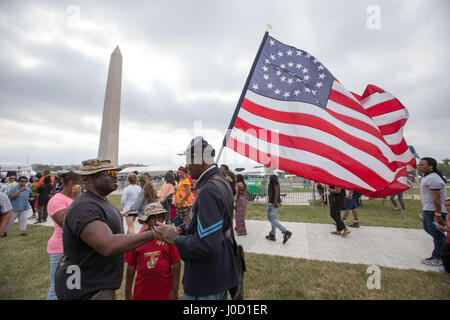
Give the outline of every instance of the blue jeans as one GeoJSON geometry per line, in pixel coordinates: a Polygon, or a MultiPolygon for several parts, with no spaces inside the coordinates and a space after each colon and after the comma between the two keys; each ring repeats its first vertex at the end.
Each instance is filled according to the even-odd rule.
{"type": "MultiPolygon", "coordinates": [[[[434,211],[423,211],[422,220],[423,218],[423,229],[429,234],[433,237],[434,247],[432,254],[433,257],[437,258],[441,258],[440,253],[441,249],[446,242],[446,238],[444,233],[440,232],[432,223],[434,221],[435,213],[434,211]]],[[[447,213],[442,213],[442,217],[446,222],[447,213]]]]}
{"type": "Polygon", "coordinates": [[[184,300],[227,300],[227,291],[223,291],[225,292],[220,292],[216,294],[212,294],[207,296],[198,297],[194,297],[184,293],[184,300]]]}
{"type": "MultiPolygon", "coordinates": [[[[398,199],[402,208],[402,210],[405,210],[405,204],[403,200],[403,192],[402,192],[398,194],[397,195],[398,199]]],[[[395,200],[395,195],[391,195],[390,198],[391,201],[395,208],[398,208],[397,204],[395,200]]]]}
{"type": "Polygon", "coordinates": [[[276,228],[278,228],[280,229],[282,233],[284,233],[288,230],[278,222],[277,217],[278,210],[272,203],[268,203],[267,206],[267,216],[272,228],[270,234],[272,234],[275,238],[276,232],[276,228]]]}
{"type": "Polygon", "coordinates": [[[56,253],[57,254],[49,254],[50,258],[50,288],[48,292],[48,296],[47,296],[46,300],[58,300],[55,290],[55,283],[54,278],[56,269],[59,261],[63,255],[64,254],[60,254],[56,253]]]}

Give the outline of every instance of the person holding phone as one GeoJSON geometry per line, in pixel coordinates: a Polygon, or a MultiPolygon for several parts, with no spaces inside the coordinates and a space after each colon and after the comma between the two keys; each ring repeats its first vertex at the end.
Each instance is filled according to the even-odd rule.
{"type": "Polygon", "coordinates": [[[19,230],[20,236],[29,236],[26,232],[28,213],[31,208],[29,202],[29,201],[34,199],[31,196],[31,192],[30,188],[26,187],[29,179],[25,176],[20,176],[18,185],[12,187],[8,193],[8,196],[11,202],[12,208],[12,216],[4,232],[6,235],[8,231],[15,219],[18,218],[19,222],[19,230]]]}

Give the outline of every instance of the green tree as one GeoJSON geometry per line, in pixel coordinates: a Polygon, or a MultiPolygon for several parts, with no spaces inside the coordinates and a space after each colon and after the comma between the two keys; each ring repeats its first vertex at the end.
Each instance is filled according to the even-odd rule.
{"type": "Polygon", "coordinates": [[[442,174],[448,178],[450,178],[450,159],[447,158],[442,160],[444,162],[442,163],[438,163],[438,168],[441,172],[442,174]]]}
{"type": "Polygon", "coordinates": [[[46,169],[50,170],[49,169],[51,168],[47,165],[39,164],[33,164],[32,167],[34,171],[38,172],[42,172],[46,169]]]}

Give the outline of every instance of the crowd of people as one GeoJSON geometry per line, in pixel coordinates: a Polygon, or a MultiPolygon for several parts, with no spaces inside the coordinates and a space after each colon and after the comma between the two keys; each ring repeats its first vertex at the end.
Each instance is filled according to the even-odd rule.
{"type": "MultiPolygon", "coordinates": [[[[424,157],[418,162],[418,171],[424,176],[420,181],[420,197],[422,205],[422,212],[420,216],[422,220],[423,228],[432,238],[434,246],[431,256],[422,260],[423,264],[435,267],[443,266],[442,272],[450,274],[450,219],[447,219],[447,215],[450,209],[450,199],[447,198],[446,185],[446,180],[437,167],[437,162],[434,158],[424,157]]],[[[347,227],[345,223],[348,216],[352,212],[354,220],[353,224],[347,226],[359,228],[358,213],[357,209],[361,202],[360,199],[361,195],[354,191],[345,190],[338,187],[317,183],[317,188],[320,198],[321,205],[325,205],[329,199],[330,215],[336,225],[336,231],[331,232],[332,234],[346,236],[351,232],[347,227]],[[341,210],[346,210],[342,219],[341,217],[341,210]],[[329,192],[329,198],[325,197],[327,189],[329,192]]],[[[403,198],[403,192],[390,196],[390,200],[394,207],[392,212],[406,212],[406,207],[403,198]],[[401,211],[394,198],[397,197],[401,207],[401,211]]]]}
{"type": "MultiPolygon", "coordinates": [[[[231,238],[232,219],[227,209],[236,200],[236,216],[242,216],[235,228],[237,235],[245,235],[245,213],[247,202],[241,198],[246,186],[241,176],[237,179],[230,174],[222,175],[217,166],[209,164],[211,159],[202,159],[201,163],[192,163],[187,155],[187,167],[180,166],[176,173],[170,171],[165,174],[164,183],[158,193],[148,176],[132,173],[127,176],[129,184],[123,191],[121,199],[122,213],[106,197],[117,188],[117,173],[119,169],[112,166],[109,160],[93,159],[84,161],[80,171],[75,172],[83,179],[78,189],[85,191],[73,195],[73,202],[69,204],[62,227],[63,256],[51,256],[51,261],[58,261],[55,269],[51,268],[52,282],[48,298],[71,299],[115,299],[115,291],[119,288],[126,261],[125,299],[178,299],[180,276],[180,258],[184,261],[184,274],[183,279],[184,299],[226,299],[228,290],[239,285],[238,270],[231,238]],[[67,286],[68,272],[72,266],[80,267],[82,276],[76,290],[67,286]],[[214,185],[215,179],[228,188],[224,191],[214,185]],[[143,226],[138,230],[133,230],[136,219],[143,226]],[[128,230],[124,234],[122,218],[126,219],[128,230]],[[232,184],[236,195],[233,200],[232,184]]],[[[192,140],[187,153],[192,155],[196,145],[203,150],[211,147],[202,137],[192,140]]],[[[54,218],[56,209],[49,210],[49,214],[54,218]]],[[[64,181],[63,193],[66,186],[64,181]]]]}
{"type": "MultiPolygon", "coordinates": [[[[359,217],[358,208],[362,206],[361,195],[358,191],[348,190],[332,186],[328,186],[317,181],[317,191],[319,195],[320,206],[330,205],[330,217],[334,220],[337,227],[336,231],[330,232],[333,234],[345,236],[352,232],[346,227],[358,228],[360,227],[359,222],[359,217]],[[347,219],[351,213],[353,217],[353,224],[346,225],[347,219]],[[341,211],[344,211],[343,217],[341,219],[341,211]],[[328,197],[327,193],[328,190],[328,197]]],[[[397,194],[390,196],[390,200],[394,207],[393,207],[392,211],[406,213],[406,207],[403,198],[403,192],[397,194]],[[399,209],[395,200],[396,196],[401,206],[401,210],[399,209]]]]}
{"type": "MultiPolygon", "coordinates": [[[[39,223],[45,221],[49,215],[54,222],[54,231],[47,244],[50,266],[50,283],[47,299],[115,299],[116,290],[121,286],[125,262],[127,266],[125,277],[125,298],[138,300],[157,299],[178,299],[181,268],[180,260],[184,260],[184,274],[183,279],[184,299],[226,299],[228,290],[238,285],[239,279],[232,239],[236,236],[246,236],[247,186],[241,173],[236,175],[224,164],[219,168],[213,164],[214,150],[202,137],[196,137],[186,149],[186,166],[180,166],[176,172],[168,171],[158,193],[149,176],[137,172],[127,175],[128,185],[123,191],[121,198],[121,213],[106,197],[117,188],[117,172],[121,170],[111,165],[110,161],[98,158],[84,161],[80,170],[51,177],[47,170],[28,181],[28,177],[7,177],[0,186],[0,235],[4,239],[13,221],[19,219],[19,236],[27,236],[26,229],[28,214],[39,223]],[[73,267],[79,268],[82,276],[69,286],[73,267]],[[199,147],[203,155],[200,163],[195,163],[195,152],[199,147]],[[233,230],[232,213],[229,208],[234,207],[235,225],[233,230]],[[140,230],[134,229],[136,219],[142,226],[140,230]],[[125,234],[123,222],[124,217],[128,228],[125,234]],[[213,149],[212,154],[204,155],[204,151],[213,149]]],[[[425,176],[421,182],[421,199],[423,207],[423,229],[433,237],[434,249],[430,258],[423,259],[423,263],[433,266],[444,265],[445,272],[450,273],[450,224],[445,219],[450,206],[450,199],[446,199],[445,184],[433,158],[422,158],[417,169],[425,176]]],[[[350,232],[349,227],[359,228],[358,213],[361,195],[357,192],[317,183],[321,205],[329,204],[331,217],[336,225],[335,235],[347,236],[350,232]],[[353,216],[353,224],[345,225],[350,212],[353,216]],[[340,210],[346,210],[342,219],[340,210]]],[[[269,176],[267,214],[272,229],[265,238],[276,242],[276,229],[281,230],[284,245],[293,235],[276,218],[281,205],[280,184],[275,174],[269,176]]],[[[402,211],[406,210],[401,193],[398,197],[402,211]]],[[[391,198],[397,212],[395,200],[391,198]]]]}

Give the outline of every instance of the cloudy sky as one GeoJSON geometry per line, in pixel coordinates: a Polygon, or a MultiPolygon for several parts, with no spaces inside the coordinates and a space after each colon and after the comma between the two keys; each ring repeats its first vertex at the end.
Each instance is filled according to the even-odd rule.
{"type": "MultiPolygon", "coordinates": [[[[109,59],[117,44],[123,56],[123,65],[119,157],[119,164],[137,162],[149,165],[176,165],[184,161],[177,155],[195,135],[203,135],[218,151],[268,23],[272,24],[270,35],[283,42],[309,52],[320,60],[347,89],[361,94],[368,84],[375,84],[396,96],[407,108],[410,116],[404,131],[407,143],[415,147],[420,156],[432,156],[439,160],[450,156],[449,76],[449,60],[450,1],[383,1],[325,0],[311,1],[289,0],[263,0],[117,1],[0,1],[0,138],[1,143],[0,162],[21,162],[55,164],[79,164],[82,160],[97,157],[109,59]]],[[[221,159],[233,167],[241,165],[250,166],[254,163],[226,149],[221,159]]]]}

